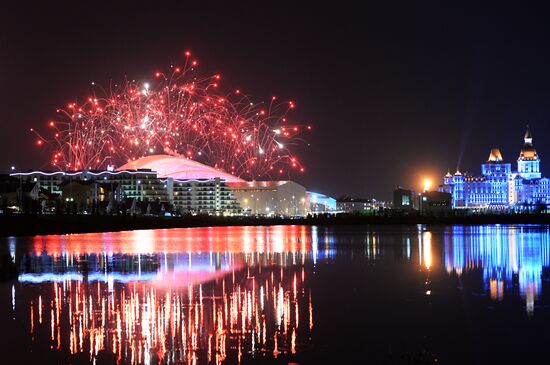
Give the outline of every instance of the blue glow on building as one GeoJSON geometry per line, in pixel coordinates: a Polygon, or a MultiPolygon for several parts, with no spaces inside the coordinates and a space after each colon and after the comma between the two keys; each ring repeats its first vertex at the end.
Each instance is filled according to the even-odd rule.
{"type": "Polygon", "coordinates": [[[533,138],[528,128],[524,137],[524,144],[517,161],[517,171],[512,171],[511,163],[504,162],[499,149],[493,148],[486,163],[481,164],[481,176],[474,176],[468,173],[462,173],[457,170],[454,175],[449,172],[444,176],[440,191],[451,193],[453,208],[502,209],[526,209],[535,204],[550,204],[550,179],[542,177],[540,170],[540,159],[533,145],[533,138]]]}
{"type": "Polygon", "coordinates": [[[335,212],[337,204],[336,203],[336,199],[333,198],[320,193],[314,192],[306,191],[306,198],[308,205],[308,212],[315,213],[320,213],[335,212]]]}

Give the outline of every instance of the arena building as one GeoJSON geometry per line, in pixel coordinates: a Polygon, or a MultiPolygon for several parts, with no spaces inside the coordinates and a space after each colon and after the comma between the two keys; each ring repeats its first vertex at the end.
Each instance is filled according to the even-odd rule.
{"type": "Polygon", "coordinates": [[[541,176],[540,167],[540,159],[533,145],[533,138],[528,128],[524,137],[524,145],[517,160],[517,171],[512,171],[511,163],[505,162],[499,149],[493,148],[486,163],[481,166],[482,176],[475,176],[457,171],[453,175],[449,172],[443,177],[443,184],[439,187],[439,191],[452,193],[452,208],[468,208],[490,210],[512,209],[517,210],[531,209],[536,205],[546,205],[550,203],[550,179],[541,176]]]}
{"type": "MultiPolygon", "coordinates": [[[[129,162],[114,171],[114,169],[94,171],[86,170],[71,172],[62,172],[36,171],[12,173],[11,176],[25,182],[36,183],[48,193],[59,196],[61,200],[78,201],[81,206],[93,204],[107,200],[114,200],[119,203],[130,201],[162,203],[167,210],[170,203],[177,213],[236,215],[240,214],[267,215],[302,216],[307,212],[305,187],[291,181],[277,181],[247,182],[228,173],[185,158],[165,155],[153,155],[129,162]]],[[[130,211],[136,210],[134,202],[130,211]]]]}
{"type": "Polygon", "coordinates": [[[177,209],[181,211],[202,213],[202,212],[230,214],[265,215],[283,215],[287,216],[296,215],[305,215],[305,188],[291,181],[257,181],[249,182],[225,172],[186,158],[166,155],[151,155],[128,163],[120,167],[120,169],[141,169],[146,168],[158,172],[158,176],[166,180],[172,195],[172,200],[177,209]]]}
{"type": "Polygon", "coordinates": [[[243,182],[246,181],[226,172],[183,157],[179,157],[167,155],[151,155],[129,162],[116,170],[132,170],[149,169],[158,173],[158,177],[163,178],[171,178],[179,180],[215,179],[218,178],[227,182],[243,182]]]}

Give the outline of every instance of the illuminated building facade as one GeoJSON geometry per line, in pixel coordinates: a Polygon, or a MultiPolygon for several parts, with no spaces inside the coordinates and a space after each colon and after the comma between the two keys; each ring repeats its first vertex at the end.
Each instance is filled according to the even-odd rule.
{"type": "Polygon", "coordinates": [[[499,210],[511,208],[521,210],[537,204],[546,205],[550,203],[550,196],[549,179],[542,177],[540,170],[540,159],[533,145],[533,139],[529,128],[524,135],[524,144],[517,161],[517,171],[512,171],[511,163],[504,161],[499,148],[493,148],[486,163],[481,166],[482,176],[474,176],[468,173],[462,173],[457,170],[455,174],[448,173],[444,176],[440,191],[451,193],[453,198],[453,208],[466,208],[499,210]]]}
{"type": "Polygon", "coordinates": [[[419,195],[414,191],[400,187],[397,187],[393,192],[393,204],[392,206],[394,210],[405,210],[403,211],[412,210],[419,210],[419,195]]]}
{"type": "Polygon", "coordinates": [[[219,178],[207,179],[185,180],[167,178],[166,182],[170,196],[170,201],[172,201],[177,210],[181,213],[203,213],[236,214],[239,210],[239,206],[235,199],[231,190],[227,185],[225,181],[219,178]]]}
{"type": "Polygon", "coordinates": [[[340,213],[347,213],[370,212],[376,211],[386,207],[386,203],[382,201],[378,201],[375,199],[355,198],[351,197],[345,196],[338,199],[336,203],[337,205],[337,211],[340,213]]]}
{"type": "Polygon", "coordinates": [[[151,201],[168,202],[168,193],[166,183],[157,178],[157,173],[148,169],[140,170],[123,170],[119,171],[97,170],[85,170],[73,172],[53,172],[43,171],[21,172],[11,174],[11,176],[20,179],[24,182],[29,182],[38,183],[42,189],[54,194],[65,195],[61,198],[72,198],[66,195],[71,190],[68,190],[63,194],[62,187],[68,184],[70,185],[74,182],[88,183],[93,182],[100,183],[104,185],[120,186],[120,190],[123,198],[136,199],[139,201],[151,201]]]}
{"type": "Polygon", "coordinates": [[[289,216],[304,216],[306,213],[306,207],[307,203],[306,196],[306,191],[304,187],[292,181],[253,181],[251,182],[231,182],[227,183],[243,211],[243,213],[249,215],[272,216],[276,215],[289,216]]]}
{"type": "Polygon", "coordinates": [[[248,182],[230,174],[185,158],[161,155],[153,155],[129,162],[117,170],[84,170],[71,172],[55,171],[36,171],[11,173],[10,177],[16,182],[38,184],[41,190],[58,197],[62,202],[68,202],[77,206],[76,213],[88,212],[91,205],[106,201],[111,202],[111,208],[116,207],[117,211],[129,209],[131,214],[137,214],[156,211],[198,214],[233,215],[244,214],[268,216],[272,215],[285,216],[305,216],[313,202],[314,209],[334,210],[336,204],[334,199],[313,192],[314,202],[308,201],[304,187],[292,181],[254,181],[248,182]]]}
{"type": "Polygon", "coordinates": [[[307,212],[308,214],[329,213],[334,213],[336,210],[336,200],[333,198],[320,193],[306,191],[306,200],[307,212]]]}
{"type": "MultiPolygon", "coordinates": [[[[91,210],[91,205],[103,202],[110,203],[111,209],[121,204],[125,205],[131,214],[145,213],[151,209],[146,207],[148,202],[164,207],[164,212],[170,211],[168,204],[173,205],[177,213],[229,215],[245,214],[268,216],[272,215],[287,216],[305,216],[308,206],[305,187],[291,181],[274,181],[228,182],[221,177],[208,178],[180,179],[172,177],[159,177],[157,172],[149,169],[111,171],[107,170],[96,171],[85,170],[73,172],[57,172],[37,171],[12,173],[11,177],[14,183],[35,184],[45,191],[59,197],[60,201],[74,203],[77,207],[76,212],[80,213],[91,210]],[[142,207],[136,206],[136,202],[145,203],[142,207]]],[[[330,198],[326,197],[326,202],[330,203],[330,198]]]]}

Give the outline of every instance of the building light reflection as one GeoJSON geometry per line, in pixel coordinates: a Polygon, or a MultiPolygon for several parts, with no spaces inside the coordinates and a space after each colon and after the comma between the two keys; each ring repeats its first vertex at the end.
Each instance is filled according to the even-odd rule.
{"type": "Polygon", "coordinates": [[[427,231],[422,234],[422,255],[425,268],[429,270],[432,264],[432,236],[431,232],[427,231]]]}
{"type": "Polygon", "coordinates": [[[483,281],[487,295],[485,300],[504,301],[520,295],[528,313],[532,314],[541,295],[543,270],[550,265],[550,239],[548,231],[535,227],[454,227],[433,230],[425,226],[411,227],[397,235],[394,230],[366,231],[348,227],[334,235],[330,228],[287,226],[282,227],[228,227],[148,231],[77,235],[33,237],[22,250],[18,241],[14,253],[19,270],[19,282],[12,293],[14,314],[28,333],[33,346],[97,362],[101,354],[109,353],[120,363],[214,363],[277,359],[287,360],[314,342],[314,327],[323,325],[314,312],[317,286],[312,285],[316,269],[324,269],[326,261],[335,257],[337,246],[348,254],[338,258],[340,265],[357,264],[404,265],[423,304],[433,305],[445,294],[440,284],[450,276],[476,275],[476,283],[483,281]],[[145,244],[138,244],[142,236],[145,244]]]}
{"type": "Polygon", "coordinates": [[[296,353],[310,342],[313,325],[313,305],[309,279],[314,263],[324,251],[313,253],[311,235],[296,227],[264,228],[242,227],[239,232],[240,238],[208,232],[212,240],[179,236],[180,245],[171,244],[172,238],[144,233],[144,246],[137,245],[138,235],[133,233],[118,241],[108,234],[83,235],[85,243],[70,236],[40,237],[35,239],[34,246],[21,260],[20,282],[40,286],[40,295],[29,303],[25,310],[29,319],[31,340],[43,342],[46,335],[49,339],[50,349],[85,357],[90,361],[96,361],[103,354],[111,354],[117,362],[123,361],[131,364],[148,363],[198,363],[206,360],[220,365],[224,360],[269,354],[274,357],[296,353]],[[242,239],[242,232],[249,235],[248,241],[242,239]],[[181,252],[182,245],[188,251],[181,252]]]}
{"type": "Polygon", "coordinates": [[[550,237],[548,231],[527,226],[513,227],[496,226],[451,227],[445,234],[445,266],[448,273],[455,273],[460,276],[467,272],[477,269],[482,270],[485,287],[493,300],[503,300],[506,290],[513,290],[514,282],[518,284],[520,296],[525,300],[527,313],[532,314],[534,310],[534,305],[541,292],[543,269],[548,267],[550,262],[550,237]]]}

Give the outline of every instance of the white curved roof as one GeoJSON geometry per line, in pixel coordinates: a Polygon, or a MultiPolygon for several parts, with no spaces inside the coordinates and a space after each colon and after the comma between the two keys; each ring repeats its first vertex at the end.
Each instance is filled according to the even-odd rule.
{"type": "Polygon", "coordinates": [[[189,159],[167,155],[151,155],[129,162],[116,170],[126,170],[149,169],[157,172],[159,177],[171,177],[175,179],[204,179],[221,178],[228,182],[243,182],[244,180],[225,172],[189,159]]]}

